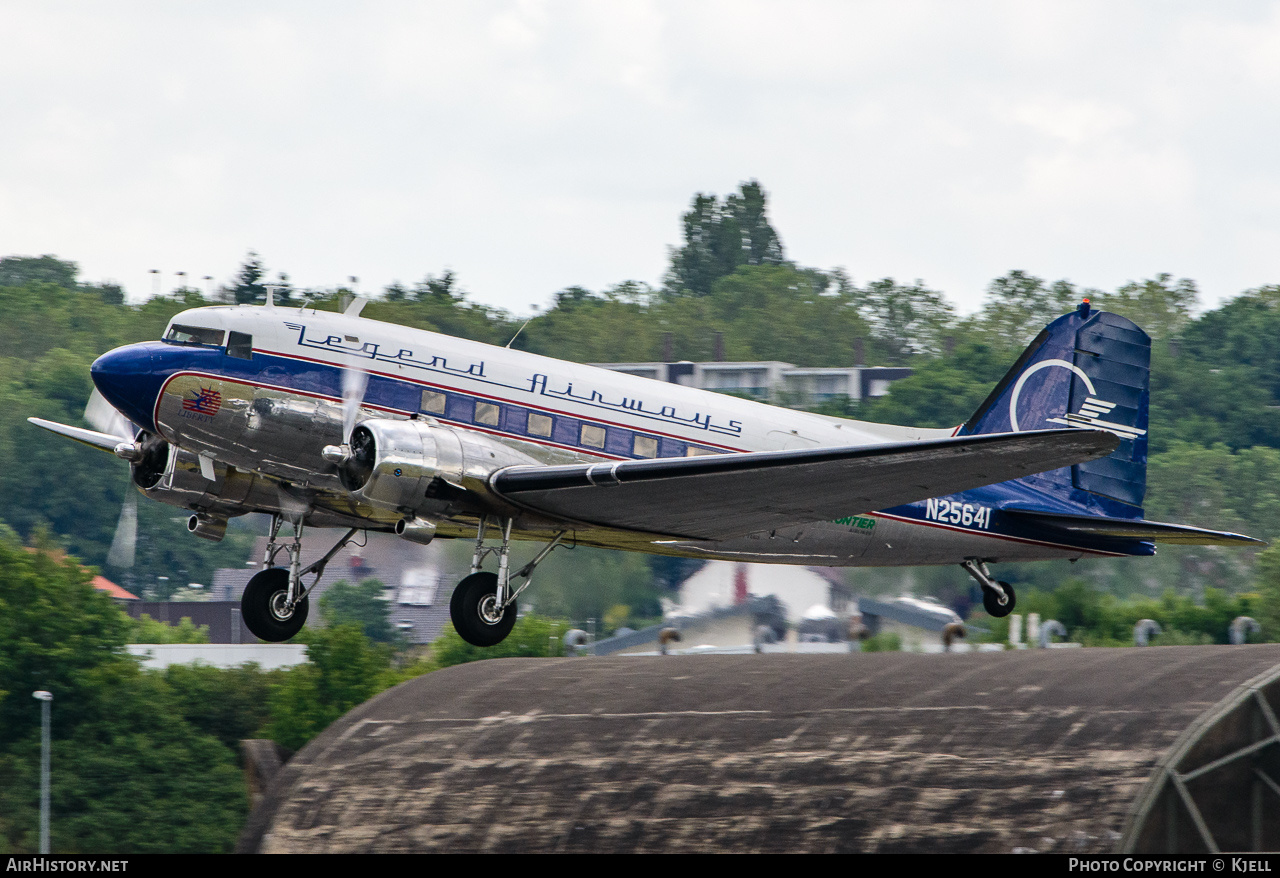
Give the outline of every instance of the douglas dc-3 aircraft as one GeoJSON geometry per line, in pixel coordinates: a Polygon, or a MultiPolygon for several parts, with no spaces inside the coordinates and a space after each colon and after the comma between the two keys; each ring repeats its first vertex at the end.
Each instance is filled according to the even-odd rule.
{"type": "Polygon", "coordinates": [[[134,484],[148,497],[193,511],[187,526],[197,536],[220,540],[231,516],[260,511],[273,516],[268,551],[243,596],[243,619],[263,641],[284,641],[299,632],[326,562],[362,530],[386,531],[423,544],[442,537],[475,539],[472,571],[453,592],[450,615],[460,636],[481,647],[499,643],[515,623],[516,601],[537,564],[558,545],[575,544],[699,558],[839,566],[960,565],[982,586],[987,612],[1002,617],[1015,607],[1014,589],[989,574],[988,562],[1155,554],[1155,543],[1256,544],[1248,537],[1144,520],[1150,338],[1129,320],[1082,305],[1043,330],[967,423],[950,430],[889,426],[802,412],[361,318],[359,298],[341,314],[273,305],[204,308],[179,313],[159,341],[124,346],[103,355],[91,365],[93,384],[123,419],[92,418],[96,431],[30,418],[34,424],[129,460],[134,484]],[[322,560],[303,568],[299,556],[304,526],[348,529],[322,560]],[[507,560],[513,539],[544,542],[536,557],[513,573],[507,560]],[[497,572],[481,569],[492,552],[497,572]]]}

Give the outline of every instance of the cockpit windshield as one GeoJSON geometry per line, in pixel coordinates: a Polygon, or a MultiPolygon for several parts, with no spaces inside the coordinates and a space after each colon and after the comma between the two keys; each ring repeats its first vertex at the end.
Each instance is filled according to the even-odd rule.
{"type": "Polygon", "coordinates": [[[169,329],[164,338],[165,341],[174,343],[216,346],[222,346],[225,332],[220,329],[174,324],[169,329]]]}

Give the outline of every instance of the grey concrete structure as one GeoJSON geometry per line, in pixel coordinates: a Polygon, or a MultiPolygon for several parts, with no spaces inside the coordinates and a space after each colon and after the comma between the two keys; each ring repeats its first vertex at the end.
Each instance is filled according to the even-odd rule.
{"type": "Polygon", "coordinates": [[[1280,645],[918,655],[904,653],[496,660],[449,668],[390,690],[341,719],[283,766],[250,818],[240,845],[243,851],[666,852],[700,851],[1105,852],[1119,849],[1279,848],[1280,645]]]}

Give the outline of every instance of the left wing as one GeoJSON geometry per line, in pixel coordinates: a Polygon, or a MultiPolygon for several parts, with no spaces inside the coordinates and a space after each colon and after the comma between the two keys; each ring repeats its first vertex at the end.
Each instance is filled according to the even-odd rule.
{"type": "Polygon", "coordinates": [[[559,519],[690,539],[722,539],[891,507],[1008,480],[1105,456],[1114,450],[1120,440],[1112,433],[1096,430],[1064,429],[958,437],[919,442],[725,454],[705,457],[627,461],[548,467],[518,466],[500,470],[489,481],[494,491],[513,503],[559,519]]]}

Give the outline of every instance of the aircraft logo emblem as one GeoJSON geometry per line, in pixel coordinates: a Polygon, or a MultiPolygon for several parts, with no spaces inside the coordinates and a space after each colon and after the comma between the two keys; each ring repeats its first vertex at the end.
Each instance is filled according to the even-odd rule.
{"type": "Polygon", "coordinates": [[[1061,417],[1045,418],[1046,422],[1084,429],[1099,429],[1108,431],[1123,439],[1132,440],[1144,434],[1148,431],[1102,419],[1116,407],[1116,403],[1100,399],[1090,378],[1083,370],[1074,364],[1061,359],[1049,359],[1036,364],[1022,372],[1011,394],[1009,415],[1012,432],[1021,431],[1017,417],[1017,406],[1022,387],[1030,375],[1044,368],[1057,366],[1069,369],[1081,379],[1087,388],[1089,395],[1076,413],[1065,412],[1061,417]]]}
{"type": "Polygon", "coordinates": [[[217,414],[220,409],[222,400],[220,392],[210,388],[202,388],[191,398],[184,399],[182,405],[185,411],[196,413],[212,417],[217,414]]]}

